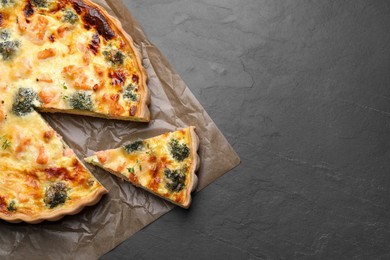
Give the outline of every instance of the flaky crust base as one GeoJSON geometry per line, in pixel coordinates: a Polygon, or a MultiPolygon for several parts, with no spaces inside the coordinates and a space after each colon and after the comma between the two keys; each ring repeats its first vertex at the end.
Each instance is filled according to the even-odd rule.
{"type": "Polygon", "coordinates": [[[190,172],[191,179],[189,183],[189,187],[187,190],[187,198],[188,198],[184,203],[183,201],[183,205],[180,205],[174,202],[175,204],[180,206],[184,208],[189,208],[189,207],[191,203],[191,194],[195,189],[198,183],[198,178],[196,174],[195,173],[199,168],[200,164],[200,160],[199,156],[197,152],[199,147],[199,138],[196,133],[195,131],[195,127],[191,125],[190,129],[191,139],[191,147],[193,147],[193,153],[191,154],[192,158],[192,163],[191,168],[189,172],[190,172]]]}
{"type": "Polygon", "coordinates": [[[24,222],[32,224],[37,224],[41,222],[46,220],[51,221],[56,221],[62,218],[67,215],[74,215],[78,213],[85,207],[94,205],[99,202],[102,196],[107,193],[107,190],[102,186],[93,193],[93,194],[86,199],[81,200],[75,205],[70,208],[59,208],[50,212],[38,214],[33,216],[30,216],[23,214],[18,213],[10,215],[0,214],[0,218],[8,222],[13,223],[17,223],[24,222]]]}

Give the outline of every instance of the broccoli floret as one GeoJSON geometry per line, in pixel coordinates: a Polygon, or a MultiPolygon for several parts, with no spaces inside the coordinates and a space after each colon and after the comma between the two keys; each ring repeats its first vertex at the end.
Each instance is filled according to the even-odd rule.
{"type": "Polygon", "coordinates": [[[64,13],[62,20],[65,22],[72,24],[75,24],[79,19],[78,15],[72,11],[70,10],[65,10],[64,13]]]}
{"type": "Polygon", "coordinates": [[[7,207],[7,210],[10,212],[16,211],[15,201],[13,200],[11,201],[10,201],[7,207]]]}
{"type": "Polygon", "coordinates": [[[0,40],[5,41],[10,39],[10,31],[8,30],[0,30],[0,40]]]}
{"type": "Polygon", "coordinates": [[[66,199],[68,198],[67,193],[67,188],[65,183],[59,182],[48,187],[46,190],[44,198],[44,202],[48,208],[53,208],[61,204],[65,203],[66,199]]]}
{"type": "Polygon", "coordinates": [[[131,153],[135,151],[139,151],[143,149],[144,147],[143,141],[137,141],[133,142],[129,144],[123,146],[124,150],[128,153],[131,153]]]}
{"type": "Polygon", "coordinates": [[[164,174],[166,178],[166,186],[170,191],[175,192],[179,192],[185,187],[186,173],[185,175],[186,169],[176,170],[171,170],[167,168],[164,170],[164,174]]]}
{"type": "Polygon", "coordinates": [[[9,60],[13,58],[17,52],[20,46],[20,41],[3,41],[5,42],[0,42],[0,53],[2,56],[3,60],[9,60]]]}
{"type": "Polygon", "coordinates": [[[34,110],[34,103],[36,100],[37,96],[36,92],[29,88],[20,88],[17,94],[14,102],[12,108],[13,113],[17,115],[18,116],[23,116],[30,113],[34,110]]]}
{"type": "Polygon", "coordinates": [[[1,0],[0,5],[3,6],[9,6],[15,4],[15,1],[13,0],[1,0]]]}
{"type": "Polygon", "coordinates": [[[93,103],[91,95],[85,92],[76,92],[78,93],[74,93],[70,98],[70,103],[72,107],[72,108],[80,110],[91,111],[93,108],[93,103]]]}
{"type": "Polygon", "coordinates": [[[126,57],[120,50],[106,49],[107,50],[103,51],[103,55],[104,55],[106,60],[110,62],[114,65],[122,65],[124,64],[124,60],[126,57]]]}
{"type": "Polygon", "coordinates": [[[186,144],[184,143],[182,143],[180,144],[177,139],[171,139],[171,140],[169,143],[169,149],[172,156],[172,157],[178,161],[182,161],[186,159],[190,154],[190,150],[186,144]]]}
{"type": "Polygon", "coordinates": [[[32,0],[32,3],[36,6],[42,8],[48,7],[48,0],[32,0]]]}
{"type": "Polygon", "coordinates": [[[128,100],[130,101],[134,101],[134,102],[138,100],[138,94],[135,93],[135,90],[136,86],[134,84],[130,83],[126,88],[123,93],[123,98],[128,100]]]}

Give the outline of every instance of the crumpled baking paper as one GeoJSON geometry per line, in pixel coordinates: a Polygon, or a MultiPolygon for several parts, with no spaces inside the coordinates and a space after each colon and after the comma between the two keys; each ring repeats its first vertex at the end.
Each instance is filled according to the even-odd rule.
{"type": "MultiPolygon", "coordinates": [[[[119,146],[130,140],[141,138],[147,138],[190,125],[196,126],[196,131],[200,139],[199,153],[201,160],[200,168],[197,174],[199,178],[199,184],[196,191],[200,190],[239,164],[240,159],[178,74],[174,71],[160,52],[153,44],[149,42],[141,28],[121,1],[115,0],[95,0],[112,15],[118,18],[127,32],[131,35],[143,56],[143,62],[148,74],[148,83],[151,93],[151,123],[128,122],[102,119],[74,115],[48,114],[42,115],[49,123],[64,139],[80,158],[90,155],[95,151],[114,148],[119,146]]],[[[172,209],[173,205],[98,168],[87,165],[90,170],[109,191],[96,206],[87,207],[77,215],[64,217],[61,221],[51,222],[46,221],[36,225],[24,224],[11,224],[0,220],[0,258],[25,259],[66,259],[70,258],[85,259],[96,259],[109,251],[138,231],[172,209]]]]}

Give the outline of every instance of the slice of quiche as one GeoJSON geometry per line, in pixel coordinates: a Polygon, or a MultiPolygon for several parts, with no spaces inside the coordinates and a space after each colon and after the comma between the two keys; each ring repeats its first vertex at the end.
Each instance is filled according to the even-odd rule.
{"type": "Polygon", "coordinates": [[[92,205],[98,202],[103,194],[108,192],[78,159],[73,151],[66,146],[61,138],[41,117],[38,113],[25,107],[22,103],[11,103],[12,99],[2,93],[0,97],[0,218],[13,223],[24,221],[30,223],[38,223],[44,220],[57,220],[66,215],[76,214],[86,206],[92,205]],[[23,112],[22,116],[11,112],[4,115],[4,111],[13,109],[23,112]]]}
{"type": "Polygon", "coordinates": [[[92,156],[85,159],[88,162],[98,166],[121,178],[158,196],[184,208],[189,208],[191,201],[191,193],[195,188],[197,184],[197,177],[195,174],[199,164],[199,157],[197,153],[199,142],[198,138],[195,132],[195,127],[192,126],[187,128],[178,130],[174,132],[169,132],[149,139],[133,141],[119,148],[97,152],[92,156]]]}

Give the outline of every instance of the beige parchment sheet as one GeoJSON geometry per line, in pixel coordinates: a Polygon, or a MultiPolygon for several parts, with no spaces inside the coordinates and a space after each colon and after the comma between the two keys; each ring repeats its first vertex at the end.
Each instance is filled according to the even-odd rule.
{"type": "MultiPolygon", "coordinates": [[[[162,54],[146,37],[142,29],[122,2],[117,0],[96,0],[95,2],[101,5],[112,15],[120,20],[124,28],[131,36],[142,53],[143,63],[148,75],[148,83],[151,93],[151,123],[124,122],[80,116],[56,114],[43,114],[43,116],[77,154],[81,159],[95,151],[118,147],[129,140],[150,137],[193,124],[200,139],[199,154],[202,162],[198,171],[199,185],[195,191],[199,191],[239,164],[239,158],[220,131],[180,77],[168,63],[162,54]]],[[[88,165],[89,169],[109,191],[97,205],[85,208],[82,212],[74,216],[67,216],[56,222],[44,222],[38,225],[22,224],[11,224],[0,220],[0,258],[23,259],[96,259],[112,249],[135,233],[171,210],[175,206],[93,166],[88,165]]]]}

